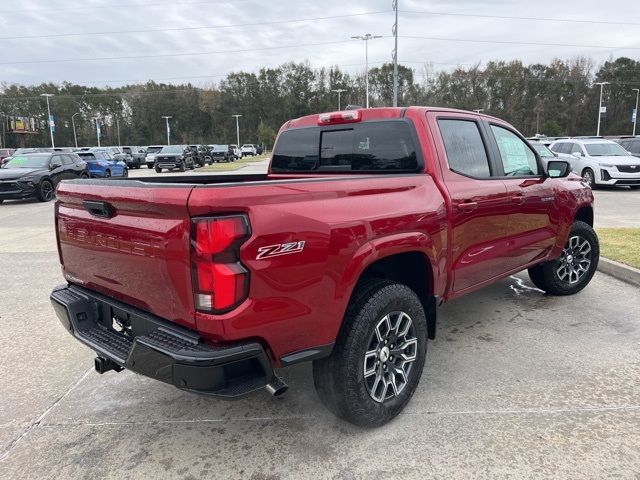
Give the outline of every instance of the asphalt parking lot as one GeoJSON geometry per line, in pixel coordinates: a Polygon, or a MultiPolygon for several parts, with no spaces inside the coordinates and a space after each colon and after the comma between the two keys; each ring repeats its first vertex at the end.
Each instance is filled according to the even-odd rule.
{"type": "MultiPolygon", "coordinates": [[[[403,415],[377,431],[357,429],[334,418],[323,408],[313,388],[309,364],[280,371],[291,390],[277,399],[262,393],[230,404],[196,396],[127,372],[99,375],[93,371],[93,354],[69,336],[55,316],[47,298],[53,286],[62,282],[53,231],[53,203],[7,202],[0,206],[0,400],[0,479],[86,478],[95,479],[153,478],[352,479],[361,478],[609,478],[636,479],[640,477],[640,295],[637,289],[598,272],[587,289],[573,297],[547,297],[533,287],[524,273],[441,307],[438,339],[429,344],[426,369],[416,394],[403,415]]],[[[640,191],[597,191],[597,225],[611,227],[624,220],[622,208],[629,208],[630,222],[638,225],[640,191]]]]}

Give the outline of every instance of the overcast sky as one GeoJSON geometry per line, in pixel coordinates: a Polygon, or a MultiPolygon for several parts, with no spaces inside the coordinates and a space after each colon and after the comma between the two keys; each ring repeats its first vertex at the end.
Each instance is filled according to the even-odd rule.
{"type": "MultiPolygon", "coordinates": [[[[68,81],[97,86],[109,84],[115,86],[138,81],[192,82],[199,85],[218,81],[227,73],[238,70],[253,71],[291,61],[308,60],[314,67],[337,65],[350,72],[364,71],[364,43],[349,37],[370,32],[386,37],[370,41],[369,62],[375,66],[390,60],[393,46],[391,0],[298,0],[270,1],[244,0],[21,0],[0,0],[0,82],[32,83],[68,81]]],[[[640,1],[636,0],[543,0],[539,1],[499,0],[400,0],[399,61],[423,72],[423,64],[430,61],[437,70],[493,60],[522,59],[526,64],[582,55],[592,58],[596,65],[610,57],[625,56],[640,59],[640,1]],[[543,18],[548,20],[492,18],[486,16],[543,18]],[[581,22],[549,21],[550,18],[581,22]]]]}

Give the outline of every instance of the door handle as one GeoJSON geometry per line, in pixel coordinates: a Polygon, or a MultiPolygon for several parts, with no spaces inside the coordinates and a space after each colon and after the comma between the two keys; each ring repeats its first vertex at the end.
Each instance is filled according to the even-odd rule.
{"type": "Polygon", "coordinates": [[[524,194],[520,193],[511,197],[512,202],[516,203],[517,204],[521,204],[525,201],[526,197],[525,198],[524,194]]]}
{"type": "Polygon", "coordinates": [[[466,200],[462,202],[461,202],[456,205],[458,209],[458,210],[466,212],[468,212],[476,209],[478,205],[478,203],[473,201],[466,200]]]}

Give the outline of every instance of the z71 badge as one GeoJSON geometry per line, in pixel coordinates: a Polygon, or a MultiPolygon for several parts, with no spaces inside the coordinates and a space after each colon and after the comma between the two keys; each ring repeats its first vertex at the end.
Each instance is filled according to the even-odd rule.
{"type": "Polygon", "coordinates": [[[281,244],[267,246],[258,248],[258,254],[255,259],[262,259],[296,253],[302,252],[305,245],[305,241],[299,241],[297,242],[293,242],[281,244]]]}

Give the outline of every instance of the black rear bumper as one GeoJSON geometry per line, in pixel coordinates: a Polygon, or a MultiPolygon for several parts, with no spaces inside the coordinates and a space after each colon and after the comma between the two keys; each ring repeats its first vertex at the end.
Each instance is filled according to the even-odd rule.
{"type": "Polygon", "coordinates": [[[262,346],[255,342],[218,346],[206,345],[196,332],[179,326],[124,303],[76,285],[66,286],[55,287],[50,298],[55,311],[63,325],[75,338],[95,351],[100,360],[96,362],[96,367],[105,360],[118,366],[172,385],[183,390],[228,399],[238,398],[266,387],[271,394],[280,394],[287,388],[274,373],[270,362],[262,346]]]}

